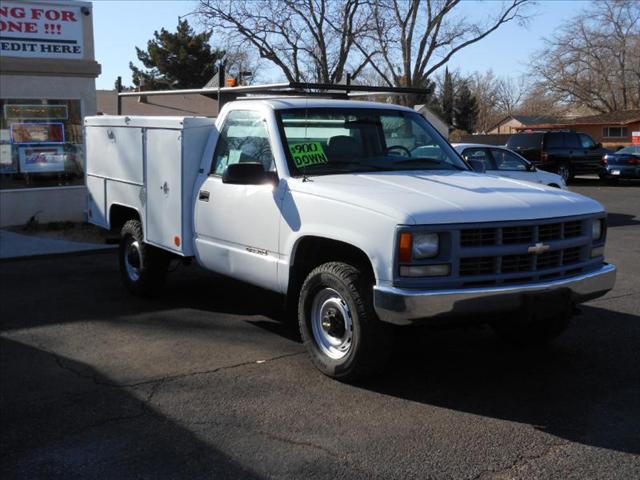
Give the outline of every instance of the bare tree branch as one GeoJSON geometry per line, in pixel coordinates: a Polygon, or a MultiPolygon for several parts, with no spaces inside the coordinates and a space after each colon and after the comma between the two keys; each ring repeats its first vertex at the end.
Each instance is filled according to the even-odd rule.
{"type": "Polygon", "coordinates": [[[545,48],[538,52],[530,66],[539,87],[543,86],[564,102],[575,107],[586,107],[591,110],[603,113],[640,107],[640,4],[635,0],[603,0],[594,3],[591,7],[566,24],[558,34],[547,40],[545,48]]]}

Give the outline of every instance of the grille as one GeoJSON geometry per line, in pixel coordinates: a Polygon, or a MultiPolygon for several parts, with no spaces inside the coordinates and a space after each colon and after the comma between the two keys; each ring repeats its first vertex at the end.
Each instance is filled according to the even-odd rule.
{"type": "Polygon", "coordinates": [[[527,271],[531,270],[533,257],[531,254],[522,254],[520,255],[511,255],[503,257],[502,266],[501,273],[513,273],[527,271]]]}
{"type": "MultiPolygon", "coordinates": [[[[582,261],[581,246],[545,252],[539,255],[533,254],[525,254],[507,255],[502,257],[481,256],[483,257],[465,257],[460,260],[460,277],[483,275],[498,274],[510,274],[528,272],[534,273],[540,271],[576,264],[582,261]],[[496,261],[501,258],[501,262],[496,261]]],[[[541,278],[546,278],[556,274],[552,274],[541,276],[541,278]]],[[[566,271],[567,275],[574,271],[566,271]]],[[[557,274],[560,276],[561,272],[557,274]]]]}
{"type": "Polygon", "coordinates": [[[478,229],[469,229],[461,231],[461,245],[465,247],[485,246],[494,245],[496,244],[496,238],[497,230],[493,228],[480,228],[478,229]]]}
{"type": "Polygon", "coordinates": [[[569,265],[580,262],[580,255],[581,251],[580,247],[569,248],[564,250],[563,259],[563,265],[569,265]]]}
{"type": "Polygon", "coordinates": [[[531,243],[534,237],[534,230],[533,226],[518,226],[516,227],[509,227],[503,228],[503,243],[508,244],[531,243]]]}
{"type": "Polygon", "coordinates": [[[462,258],[460,262],[460,276],[470,276],[491,274],[495,272],[496,257],[470,257],[468,258],[462,258]]]}
{"type": "Polygon", "coordinates": [[[538,270],[556,267],[560,266],[560,262],[562,257],[562,251],[549,251],[551,252],[546,252],[538,256],[537,261],[536,267],[538,270]]]}
{"type": "Polygon", "coordinates": [[[539,225],[539,241],[547,241],[556,240],[561,238],[562,230],[562,223],[555,223],[553,224],[539,225]]]}
{"type": "Polygon", "coordinates": [[[462,247],[476,247],[489,246],[503,244],[507,245],[526,244],[530,244],[536,241],[546,242],[556,240],[578,237],[582,235],[582,220],[577,220],[566,222],[558,222],[549,224],[516,226],[491,228],[477,228],[460,230],[460,243],[462,247]]]}
{"type": "Polygon", "coordinates": [[[582,221],[573,221],[571,222],[566,222],[564,226],[564,238],[570,238],[580,236],[582,233],[582,221]]]}

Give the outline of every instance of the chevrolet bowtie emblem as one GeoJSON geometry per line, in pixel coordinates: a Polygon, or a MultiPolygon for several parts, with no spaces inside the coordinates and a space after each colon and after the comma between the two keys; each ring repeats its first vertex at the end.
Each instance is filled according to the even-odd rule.
{"type": "Polygon", "coordinates": [[[529,247],[528,250],[529,253],[538,254],[544,253],[550,249],[550,246],[544,244],[540,242],[541,243],[537,243],[534,245],[529,247]]]}

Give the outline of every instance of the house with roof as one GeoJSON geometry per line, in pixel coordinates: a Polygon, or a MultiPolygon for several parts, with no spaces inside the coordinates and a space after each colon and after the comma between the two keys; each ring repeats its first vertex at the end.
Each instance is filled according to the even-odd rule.
{"type": "Polygon", "coordinates": [[[561,121],[549,122],[542,122],[524,127],[518,127],[518,131],[528,130],[557,129],[568,129],[586,133],[590,135],[597,142],[601,143],[605,146],[616,148],[631,145],[634,132],[636,137],[640,136],[640,109],[634,109],[587,116],[578,117],[561,121]]]}
{"type": "Polygon", "coordinates": [[[545,123],[553,123],[558,121],[557,117],[545,116],[519,115],[508,115],[502,119],[489,129],[486,133],[490,135],[501,134],[512,134],[534,125],[545,123]]]}
{"type": "MultiPolygon", "coordinates": [[[[161,116],[200,116],[215,117],[218,113],[218,102],[214,99],[202,94],[145,96],[144,92],[140,92],[140,96],[128,96],[122,97],[122,115],[161,116]]],[[[97,115],[117,115],[118,93],[114,90],[96,90],[97,115]]]]}

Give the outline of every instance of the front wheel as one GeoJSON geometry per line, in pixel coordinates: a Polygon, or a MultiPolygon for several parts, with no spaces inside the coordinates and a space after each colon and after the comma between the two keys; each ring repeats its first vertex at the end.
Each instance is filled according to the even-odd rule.
{"type": "Polygon", "coordinates": [[[124,225],[121,231],[121,238],[119,249],[120,272],[123,283],[130,292],[139,295],[146,296],[155,294],[162,288],[168,269],[170,257],[167,253],[143,242],[143,232],[141,223],[137,220],[129,220],[124,225]]]}
{"type": "Polygon", "coordinates": [[[571,178],[572,180],[574,175],[573,174],[570,167],[569,163],[565,162],[563,162],[558,166],[557,170],[558,176],[559,174],[567,185],[571,178]]]}
{"type": "Polygon", "coordinates": [[[385,365],[390,355],[393,343],[392,330],[391,326],[381,322],[374,312],[372,298],[372,280],[356,267],[342,262],[330,262],[319,266],[310,273],[303,284],[300,293],[298,311],[301,336],[313,363],[325,375],[343,381],[352,381],[376,373],[385,365]]]}

